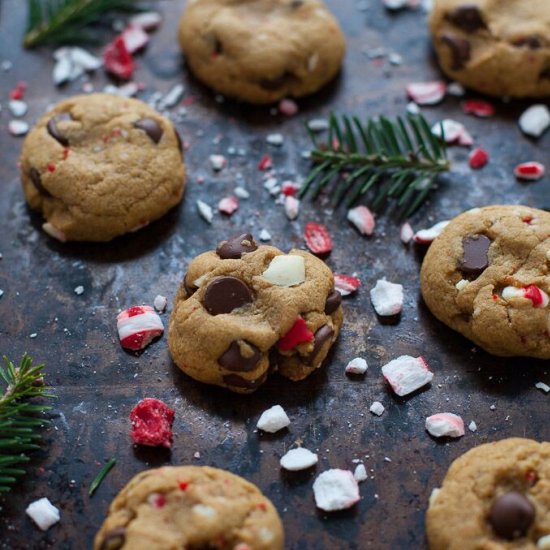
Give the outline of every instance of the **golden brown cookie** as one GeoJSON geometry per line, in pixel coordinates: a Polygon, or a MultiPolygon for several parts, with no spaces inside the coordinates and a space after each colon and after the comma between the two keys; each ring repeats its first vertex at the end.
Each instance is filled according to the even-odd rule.
{"type": "Polygon", "coordinates": [[[99,93],[78,96],[62,101],[40,119],[25,139],[21,156],[21,176],[24,193],[31,208],[42,212],[47,221],[43,229],[60,240],[93,241],[108,241],[119,235],[136,230],[159,218],[181,201],[185,180],[185,173],[179,137],[171,122],[140,100],[99,93]]]}
{"type": "Polygon", "coordinates": [[[530,439],[510,438],[476,447],[455,460],[449,469],[441,487],[433,491],[426,517],[427,534],[431,550],[538,550],[550,547],[550,442],[538,443],[530,439]]]}
{"type": "Polygon", "coordinates": [[[225,387],[239,393],[249,393],[256,390],[265,380],[269,370],[275,370],[295,381],[303,379],[320,366],[338,336],[343,318],[340,295],[334,288],[333,274],[324,262],[307,252],[293,249],[287,255],[272,246],[258,246],[250,234],[244,234],[219,244],[218,249],[200,255],[191,262],[183,282],[177,294],[169,325],[168,342],[173,361],[187,374],[200,381],[225,387]]]}
{"type": "Polygon", "coordinates": [[[430,19],[430,27],[435,48],[443,71],[450,77],[475,90],[495,96],[514,96],[518,97],[550,95],[550,10],[548,0],[436,0],[430,19]]]}
{"type": "Polygon", "coordinates": [[[188,65],[195,75],[206,84],[222,94],[253,103],[270,103],[289,96],[300,97],[317,91],[334,77],[340,68],[345,49],[345,39],[337,22],[320,0],[191,0],[182,16],[179,32],[179,39],[188,65]]]}
{"type": "Polygon", "coordinates": [[[438,319],[464,335],[489,352],[501,356],[527,356],[550,359],[550,311],[548,295],[550,291],[550,213],[523,206],[489,206],[468,211],[453,219],[431,245],[425,257],[421,271],[421,291],[426,304],[438,319]]]}
{"type": "Polygon", "coordinates": [[[149,470],[136,475],[121,491],[111,503],[107,517],[95,538],[94,550],[197,550],[210,548],[220,550],[282,550],[284,545],[284,535],[282,523],[274,506],[255,486],[244,479],[221,469],[193,466],[178,466],[149,470]]]}

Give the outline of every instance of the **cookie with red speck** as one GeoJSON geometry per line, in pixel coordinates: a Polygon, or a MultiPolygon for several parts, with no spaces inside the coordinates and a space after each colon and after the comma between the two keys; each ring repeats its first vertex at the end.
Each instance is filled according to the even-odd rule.
{"type": "Polygon", "coordinates": [[[107,516],[95,538],[94,550],[132,549],[137,550],[196,549],[216,548],[222,550],[284,550],[284,532],[282,523],[276,509],[257,487],[243,478],[221,469],[195,466],[167,466],[142,472],[132,478],[111,503],[107,516]]]}
{"type": "Polygon", "coordinates": [[[345,50],[345,39],[338,23],[321,0],[266,0],[258,3],[242,0],[202,0],[198,2],[189,2],[181,20],[179,31],[179,40],[189,68],[200,80],[220,93],[246,102],[262,104],[275,102],[286,98],[303,96],[316,92],[336,76],[340,68],[345,50]]]}
{"type": "Polygon", "coordinates": [[[27,201],[32,208],[41,212],[46,220],[44,231],[61,241],[108,241],[120,235],[140,229],[163,215],[180,202],[184,190],[185,170],[177,133],[171,122],[149,106],[139,100],[106,94],[88,94],[64,100],[43,116],[25,138],[21,156],[21,180],[27,201]]]}
{"type": "Polygon", "coordinates": [[[257,244],[252,235],[244,233],[220,243],[216,250],[204,253],[192,260],[176,297],[168,331],[168,344],[174,362],[188,375],[200,381],[225,387],[239,393],[252,393],[263,383],[270,372],[276,371],[295,381],[304,379],[321,366],[339,333],[343,318],[340,293],[336,290],[332,272],[324,262],[307,252],[295,249],[286,254],[274,247],[257,244]]]}
{"type": "Polygon", "coordinates": [[[421,291],[427,306],[438,319],[467,337],[490,353],[501,356],[526,356],[550,359],[550,277],[550,213],[524,206],[507,205],[472,209],[451,220],[431,244],[424,259],[421,272],[421,291]]]}

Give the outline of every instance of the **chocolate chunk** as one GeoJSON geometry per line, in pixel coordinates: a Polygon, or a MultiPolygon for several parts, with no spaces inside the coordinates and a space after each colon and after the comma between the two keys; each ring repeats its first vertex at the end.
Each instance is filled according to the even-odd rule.
{"type": "Polygon", "coordinates": [[[69,146],[69,141],[67,137],[63,135],[57,126],[58,122],[72,120],[72,117],[70,113],[64,112],[66,113],[60,113],[56,115],[49,119],[46,126],[48,132],[55,140],[59,142],[62,146],[67,147],[69,146]]]}
{"type": "Polygon", "coordinates": [[[50,197],[52,196],[50,192],[44,187],[41,180],[41,176],[39,172],[35,167],[31,167],[29,171],[29,176],[33,184],[39,193],[45,196],[50,197]]]}
{"type": "Polygon", "coordinates": [[[471,46],[469,41],[453,33],[443,33],[440,38],[443,43],[449,46],[452,56],[452,63],[451,70],[462,70],[471,57],[471,46]]]}
{"type": "Polygon", "coordinates": [[[249,303],[254,299],[248,286],[241,280],[235,277],[229,276],[223,276],[215,279],[209,283],[204,296],[204,305],[210,314],[215,315],[228,313],[249,303]]]}
{"type": "Polygon", "coordinates": [[[548,67],[543,70],[543,72],[542,70],[539,76],[539,79],[550,79],[550,67],[548,67]]]}
{"type": "Polygon", "coordinates": [[[326,300],[324,312],[328,315],[332,314],[333,312],[337,310],[340,305],[342,301],[342,297],[339,291],[333,290],[328,296],[326,300]]]}
{"type": "Polygon", "coordinates": [[[538,36],[534,35],[530,35],[532,36],[522,37],[517,39],[513,41],[513,45],[517,47],[523,47],[525,46],[531,49],[538,49],[542,47],[542,43],[538,36]]]}
{"type": "Polygon", "coordinates": [[[489,514],[489,522],[498,536],[505,539],[510,540],[524,536],[535,519],[535,508],[525,495],[515,491],[511,491],[501,496],[494,501],[489,514]]]}
{"type": "Polygon", "coordinates": [[[242,341],[240,342],[234,341],[224,353],[219,357],[218,362],[225,369],[237,372],[248,372],[254,370],[256,367],[258,362],[262,355],[261,351],[254,345],[246,341],[242,341]]]}
{"type": "Polygon", "coordinates": [[[126,528],[120,527],[107,532],[100,547],[100,550],[118,550],[124,545],[126,536],[126,528]]]}
{"type": "Polygon", "coordinates": [[[478,7],[474,5],[466,5],[458,8],[446,15],[446,19],[456,26],[468,33],[472,33],[478,30],[487,28],[478,7]]]}
{"type": "Polygon", "coordinates": [[[304,4],[304,1],[302,0],[292,0],[290,3],[290,8],[292,9],[296,9],[300,7],[304,4]]]}
{"type": "Polygon", "coordinates": [[[489,265],[488,252],[492,241],[484,235],[475,235],[473,236],[468,236],[463,239],[463,256],[460,262],[459,268],[464,274],[476,277],[480,275],[489,265]]]}
{"type": "Polygon", "coordinates": [[[194,294],[197,290],[198,289],[188,284],[187,279],[187,274],[186,274],[183,280],[183,285],[188,298],[189,297],[194,294]]]}
{"type": "Polygon", "coordinates": [[[314,341],[314,346],[312,351],[309,355],[304,361],[307,364],[313,364],[318,354],[321,349],[332,337],[334,333],[333,329],[327,325],[324,325],[316,331],[314,341]]]}
{"type": "Polygon", "coordinates": [[[254,252],[258,247],[251,234],[246,233],[222,242],[217,247],[216,252],[221,259],[240,259],[243,253],[254,252]]]}
{"type": "Polygon", "coordinates": [[[255,389],[264,382],[267,376],[267,372],[256,379],[252,380],[248,380],[238,375],[234,374],[224,375],[222,378],[224,383],[228,385],[240,388],[251,389],[255,389]]]}
{"type": "Polygon", "coordinates": [[[134,127],[144,131],[152,141],[156,144],[158,144],[163,134],[163,129],[161,125],[155,120],[150,118],[144,118],[139,120],[134,123],[134,127]]]}

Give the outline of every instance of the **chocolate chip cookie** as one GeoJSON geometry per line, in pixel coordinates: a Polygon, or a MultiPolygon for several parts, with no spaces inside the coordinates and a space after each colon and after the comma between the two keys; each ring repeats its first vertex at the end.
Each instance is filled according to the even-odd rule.
{"type": "Polygon", "coordinates": [[[287,255],[272,246],[258,246],[250,234],[243,234],[226,241],[222,241],[215,251],[206,252],[193,259],[177,294],[169,325],[168,342],[172,358],[179,368],[196,380],[225,387],[239,393],[252,393],[264,382],[269,372],[275,370],[294,381],[304,379],[320,366],[338,336],[343,318],[340,295],[334,288],[333,274],[323,261],[304,251],[293,249],[287,255]]]}
{"type": "Polygon", "coordinates": [[[300,97],[317,91],[334,77],[340,68],[345,49],[345,40],[338,23],[320,0],[202,0],[189,2],[181,20],[179,38],[188,66],[200,80],[222,94],[253,103],[269,103],[289,96],[300,97]]]}
{"type": "Polygon", "coordinates": [[[111,503],[107,517],[95,538],[94,550],[165,550],[174,549],[193,550],[206,549],[229,550],[282,550],[284,545],[284,535],[282,523],[274,506],[260,491],[257,487],[240,477],[223,470],[209,467],[179,466],[148,470],[137,475],[126,485],[111,503]]]}
{"type": "Polygon", "coordinates": [[[443,481],[442,487],[433,491],[426,517],[427,534],[431,550],[508,550],[515,549],[532,550],[549,547],[550,539],[550,443],[518,438],[511,438],[475,447],[454,461],[443,481]]]}
{"type": "Polygon", "coordinates": [[[98,93],[73,97],[58,104],[41,118],[25,139],[21,156],[21,177],[24,192],[30,207],[41,212],[47,221],[43,226],[45,231],[62,241],[108,241],[119,235],[136,230],[161,217],[181,200],[185,181],[185,171],[178,134],[170,121],[139,100],[98,93]]]}
{"type": "Polygon", "coordinates": [[[550,311],[549,304],[550,282],[550,213],[523,206],[489,206],[468,211],[452,220],[430,246],[424,260],[421,271],[421,291],[427,306],[438,319],[464,335],[489,352],[501,356],[528,356],[546,359],[550,358],[550,311]]]}
{"type": "Polygon", "coordinates": [[[430,19],[430,25],[434,45],[442,68],[448,76],[477,91],[497,96],[514,96],[518,97],[550,95],[550,12],[548,0],[436,0],[430,19]]]}

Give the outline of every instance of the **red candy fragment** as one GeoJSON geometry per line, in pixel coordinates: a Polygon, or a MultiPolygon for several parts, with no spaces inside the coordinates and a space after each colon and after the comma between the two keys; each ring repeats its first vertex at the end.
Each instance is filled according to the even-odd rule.
{"type": "Polygon", "coordinates": [[[472,150],[469,156],[469,166],[473,169],[479,169],[485,166],[489,160],[489,156],[486,150],[479,148],[472,150]]]}
{"type": "Polygon", "coordinates": [[[464,113],[473,115],[481,118],[485,118],[489,117],[494,116],[495,112],[494,106],[490,103],[486,101],[482,100],[466,100],[462,105],[464,113]]]}
{"type": "Polygon", "coordinates": [[[239,208],[239,203],[237,199],[233,196],[229,196],[222,199],[218,204],[218,209],[220,212],[230,216],[239,208]]]}
{"type": "Polygon", "coordinates": [[[314,334],[307,326],[306,322],[302,317],[298,317],[291,329],[278,341],[278,348],[282,351],[289,351],[302,343],[312,341],[314,340],[314,334]]]}
{"type": "Polygon", "coordinates": [[[539,288],[532,284],[523,289],[524,295],[525,298],[529,299],[533,302],[533,306],[535,307],[543,305],[545,301],[545,297],[539,288]]]}
{"type": "Polygon", "coordinates": [[[272,168],[272,160],[270,156],[271,155],[266,154],[264,155],[263,155],[258,164],[258,169],[263,171],[272,168]]]}
{"type": "Polygon", "coordinates": [[[172,442],[172,425],[174,418],[174,411],[161,401],[154,398],[145,398],[138,403],[132,410],[130,414],[130,420],[132,424],[131,436],[135,444],[154,446],[163,446],[167,448],[171,448],[172,442]]]}
{"type": "Polygon", "coordinates": [[[545,168],[543,164],[536,162],[528,162],[517,165],[514,170],[515,177],[521,180],[535,181],[540,179],[544,176],[545,172],[545,168]]]}
{"type": "Polygon", "coordinates": [[[180,481],[179,484],[179,486],[180,490],[184,491],[188,488],[189,484],[189,483],[184,481],[180,481]]]}
{"type": "Polygon", "coordinates": [[[18,82],[15,88],[11,90],[9,95],[11,100],[23,100],[27,87],[27,83],[23,81],[19,81],[21,82],[18,82]]]}
{"type": "Polygon", "coordinates": [[[117,328],[121,344],[123,348],[135,351],[143,349],[155,338],[163,334],[164,328],[161,319],[151,306],[134,306],[122,312],[117,316],[117,328]]]}
{"type": "Polygon", "coordinates": [[[121,79],[126,80],[131,79],[135,68],[132,56],[126,47],[125,41],[122,36],[118,35],[110,44],[108,44],[103,53],[103,59],[105,67],[108,72],[121,79]]]}
{"type": "Polygon", "coordinates": [[[447,85],[442,81],[432,81],[430,82],[421,82],[411,83],[406,86],[406,91],[409,98],[419,105],[433,105],[442,101],[445,96],[447,89],[447,85]]]}
{"type": "Polygon", "coordinates": [[[304,237],[307,247],[315,254],[327,254],[332,250],[333,246],[332,239],[328,230],[324,225],[314,222],[310,222],[306,224],[304,231],[304,237]]]}
{"type": "Polygon", "coordinates": [[[358,289],[361,284],[360,279],[349,275],[335,273],[334,276],[335,289],[343,296],[346,296],[354,292],[358,289]]]}

